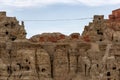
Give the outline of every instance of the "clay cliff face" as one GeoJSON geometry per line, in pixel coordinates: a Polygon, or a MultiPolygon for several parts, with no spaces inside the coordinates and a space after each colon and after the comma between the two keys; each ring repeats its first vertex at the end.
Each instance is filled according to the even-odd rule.
{"type": "Polygon", "coordinates": [[[87,27],[86,25],[83,32],[81,36],[79,33],[72,33],[71,35],[67,36],[63,34],[59,33],[45,33],[31,37],[30,39],[26,39],[26,32],[24,28],[24,22],[22,22],[20,26],[19,22],[18,22],[15,17],[8,17],[6,16],[6,12],[0,12],[0,80],[119,80],[120,78],[120,25],[120,19],[119,21],[120,15],[120,9],[118,9],[113,11],[111,15],[110,14],[109,19],[104,19],[104,15],[95,15],[92,23],[91,21],[87,27]]]}

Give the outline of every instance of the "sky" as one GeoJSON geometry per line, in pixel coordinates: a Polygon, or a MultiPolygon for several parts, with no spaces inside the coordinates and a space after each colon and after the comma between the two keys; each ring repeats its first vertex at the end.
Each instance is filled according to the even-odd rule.
{"type": "Polygon", "coordinates": [[[27,34],[27,38],[29,38],[33,36],[34,35],[43,33],[47,32],[59,32],[68,35],[72,33],[77,33],[75,32],[82,34],[83,29],[84,31],[84,26],[89,24],[89,22],[92,22],[92,19],[94,15],[104,15],[105,18],[108,18],[108,15],[112,13],[112,9],[113,10],[120,8],[120,0],[0,0],[0,11],[5,11],[7,12],[7,16],[15,17],[20,21],[24,21],[25,25],[25,27],[27,34]]]}

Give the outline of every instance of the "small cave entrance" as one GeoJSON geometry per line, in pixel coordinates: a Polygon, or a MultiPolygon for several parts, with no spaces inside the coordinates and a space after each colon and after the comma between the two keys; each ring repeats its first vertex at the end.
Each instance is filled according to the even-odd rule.
{"type": "Polygon", "coordinates": [[[118,40],[114,40],[117,42],[118,42],[118,40]]]}
{"type": "Polygon", "coordinates": [[[26,59],[26,62],[28,62],[28,59],[26,59]]]}
{"type": "Polygon", "coordinates": [[[6,31],[5,34],[8,35],[9,33],[10,32],[6,31]]]}
{"type": "Polygon", "coordinates": [[[6,23],[5,26],[6,27],[10,24],[8,23],[6,23]]]}
{"type": "Polygon", "coordinates": [[[98,20],[101,20],[101,18],[98,18],[98,20]]]}
{"type": "Polygon", "coordinates": [[[24,61],[29,64],[31,64],[31,62],[27,59],[24,61]]]}
{"type": "Polygon", "coordinates": [[[16,40],[17,37],[13,36],[11,39],[12,41],[16,40]]]}
{"type": "Polygon", "coordinates": [[[103,32],[102,31],[98,29],[97,32],[98,35],[103,35],[103,32]]]}
{"type": "Polygon", "coordinates": [[[99,41],[103,41],[103,39],[99,39],[99,41]]]}
{"type": "Polygon", "coordinates": [[[47,70],[44,68],[42,68],[41,71],[44,72],[47,70]]]}
{"type": "Polygon", "coordinates": [[[107,76],[111,76],[111,73],[109,72],[107,72],[107,76]]]}
{"type": "Polygon", "coordinates": [[[116,70],[116,67],[111,68],[114,70],[116,70]]]}
{"type": "Polygon", "coordinates": [[[99,67],[99,64],[95,65],[98,67],[99,67]]]}

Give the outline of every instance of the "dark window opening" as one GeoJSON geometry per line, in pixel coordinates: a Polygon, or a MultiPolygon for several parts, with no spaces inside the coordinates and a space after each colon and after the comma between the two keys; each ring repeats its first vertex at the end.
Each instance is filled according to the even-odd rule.
{"type": "Polygon", "coordinates": [[[97,18],[100,20],[101,20],[101,18],[97,18]]]}
{"type": "Polygon", "coordinates": [[[28,62],[28,59],[26,59],[26,62],[28,62]]]}
{"type": "Polygon", "coordinates": [[[100,30],[97,30],[98,33],[100,30]]]}
{"type": "Polygon", "coordinates": [[[118,42],[118,40],[115,41],[118,42]]]}
{"type": "Polygon", "coordinates": [[[118,69],[119,70],[120,72],[120,69],[118,69]]]}
{"type": "Polygon", "coordinates": [[[110,72],[107,72],[107,76],[111,76],[110,72]]]}
{"type": "Polygon", "coordinates": [[[25,67],[22,66],[21,68],[23,69],[25,67]]]}
{"type": "Polygon", "coordinates": [[[16,37],[12,37],[11,39],[12,41],[16,40],[16,37]]]}
{"type": "Polygon", "coordinates": [[[10,34],[8,33],[10,32],[6,31],[6,35],[10,34]]]}
{"type": "Polygon", "coordinates": [[[20,65],[20,63],[16,63],[16,65],[20,65]]]}
{"type": "Polygon", "coordinates": [[[103,35],[103,33],[101,32],[98,34],[103,35]]]}
{"type": "Polygon", "coordinates": [[[44,68],[40,71],[45,72],[47,70],[44,68]]]}
{"type": "Polygon", "coordinates": [[[99,67],[98,63],[97,66],[98,67],[99,67]]]}
{"type": "Polygon", "coordinates": [[[103,41],[101,38],[99,41],[103,41]]]}
{"type": "Polygon", "coordinates": [[[5,24],[6,28],[9,24],[7,23],[5,24]]]}
{"type": "Polygon", "coordinates": [[[113,67],[113,70],[116,70],[116,67],[113,67]]]}
{"type": "Polygon", "coordinates": [[[112,42],[113,40],[113,34],[112,36],[112,42]]]}
{"type": "Polygon", "coordinates": [[[97,30],[97,34],[100,35],[104,35],[102,34],[104,33],[99,30],[97,30]]]}

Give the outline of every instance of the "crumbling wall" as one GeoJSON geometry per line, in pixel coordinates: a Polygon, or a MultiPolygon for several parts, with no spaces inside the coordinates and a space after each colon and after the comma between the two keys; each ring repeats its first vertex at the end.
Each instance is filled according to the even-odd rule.
{"type": "Polygon", "coordinates": [[[44,33],[40,35],[36,35],[32,37],[28,40],[26,38],[26,32],[24,28],[24,22],[22,22],[20,26],[19,22],[18,22],[15,17],[8,17],[6,16],[6,12],[0,12],[0,65],[0,80],[119,80],[120,78],[120,38],[119,36],[120,34],[119,9],[112,12],[112,15],[110,15],[110,19],[104,19],[104,15],[95,15],[92,23],[91,21],[88,26],[85,26],[82,36],[78,33],[72,33],[71,35],[67,36],[63,34],[59,33],[44,33]]]}
{"type": "Polygon", "coordinates": [[[3,42],[4,41],[7,39],[15,40],[16,39],[25,39],[26,37],[26,32],[24,28],[24,22],[21,22],[21,24],[19,24],[19,21],[17,21],[16,17],[8,17],[6,16],[6,12],[0,12],[0,38],[3,42]]]}

